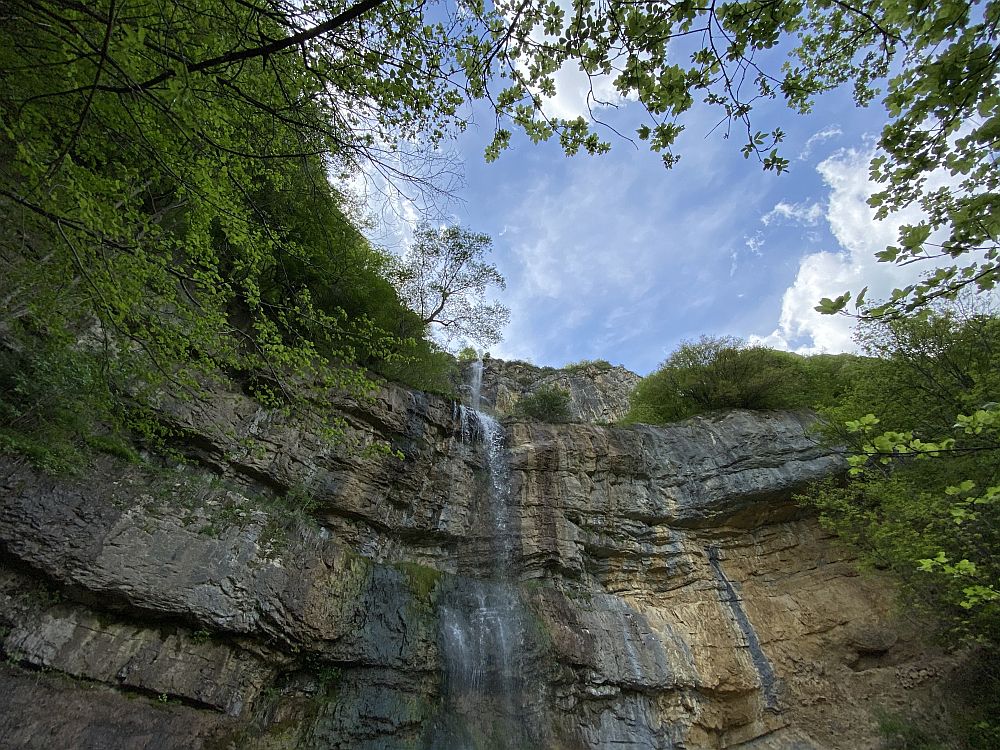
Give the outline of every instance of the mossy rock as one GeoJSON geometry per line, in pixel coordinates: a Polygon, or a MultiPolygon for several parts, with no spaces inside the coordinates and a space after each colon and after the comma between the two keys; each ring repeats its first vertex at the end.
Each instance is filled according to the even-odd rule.
{"type": "Polygon", "coordinates": [[[397,562],[392,565],[406,576],[409,587],[417,601],[430,604],[433,598],[433,593],[443,575],[442,572],[431,567],[412,562],[397,562]]]}

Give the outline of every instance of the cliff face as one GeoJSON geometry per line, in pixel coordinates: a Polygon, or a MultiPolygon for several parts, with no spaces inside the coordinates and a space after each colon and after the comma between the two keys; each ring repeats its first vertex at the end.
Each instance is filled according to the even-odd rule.
{"type": "Polygon", "coordinates": [[[147,748],[844,748],[875,747],[872,708],[934,704],[935,681],[950,665],[892,617],[891,590],[882,579],[858,576],[844,552],[791,503],[791,494],[807,482],[842,470],[840,461],[810,439],[804,414],[734,412],[661,428],[510,422],[503,432],[448,401],[388,386],[370,403],[331,403],[348,419],[348,439],[332,449],[311,429],[290,426],[236,393],[218,393],[199,402],[163,405],[164,413],[185,436],[193,458],[182,470],[156,471],[104,461],[91,475],[72,480],[44,478],[15,460],[0,463],[0,641],[4,655],[0,747],[147,748]],[[403,458],[363,448],[387,441],[403,458]]]}
{"type": "Polygon", "coordinates": [[[503,417],[512,414],[521,398],[547,387],[561,388],[570,394],[570,420],[576,422],[610,423],[622,419],[629,410],[628,396],[640,379],[638,375],[620,366],[612,366],[603,362],[586,362],[563,369],[541,367],[518,361],[488,360],[482,375],[482,399],[487,408],[503,417]]]}

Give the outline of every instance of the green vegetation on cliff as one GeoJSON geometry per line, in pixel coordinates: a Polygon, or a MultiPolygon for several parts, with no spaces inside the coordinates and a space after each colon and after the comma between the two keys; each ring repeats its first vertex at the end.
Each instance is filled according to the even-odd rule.
{"type": "Polygon", "coordinates": [[[978,649],[978,665],[961,679],[961,709],[954,720],[967,748],[1000,747],[1000,601],[1000,409],[1000,318],[957,305],[921,317],[864,322],[857,329],[858,344],[873,359],[838,402],[823,410],[828,440],[848,447],[851,479],[844,485],[829,483],[803,499],[820,510],[822,522],[856,549],[865,565],[890,570],[901,584],[903,601],[940,625],[940,635],[948,642],[978,649]]]}
{"type": "Polygon", "coordinates": [[[524,396],[518,401],[516,408],[517,415],[528,418],[553,423],[566,421],[571,417],[570,408],[571,394],[566,389],[551,385],[544,385],[535,391],[524,396]]]}
{"type": "MultiPolygon", "coordinates": [[[[320,411],[327,388],[364,396],[377,374],[428,390],[450,392],[455,360],[426,337],[427,321],[410,309],[389,280],[394,263],[359,232],[354,205],[329,179],[379,159],[374,133],[403,135],[405,121],[418,128],[428,96],[444,111],[454,102],[434,81],[392,85],[392,62],[372,66],[366,47],[344,47],[334,62],[290,54],[259,55],[194,70],[192,60],[218,59],[267,39],[277,46],[291,33],[280,14],[264,5],[208,0],[166,6],[156,1],[86,3],[49,1],[11,6],[0,18],[0,378],[0,449],[24,453],[49,470],[77,467],[88,446],[116,450],[116,432],[152,437],[160,429],[145,408],[161,391],[196,392],[211,380],[233,380],[267,406],[293,412],[320,411]]],[[[428,45],[399,28],[393,43],[418,53],[428,45]]],[[[337,434],[337,419],[329,419],[330,436],[337,434]]]]}
{"type": "Polygon", "coordinates": [[[966,748],[1000,747],[1000,622],[1000,466],[1000,317],[967,299],[913,316],[861,320],[855,336],[863,356],[845,355],[800,356],[729,338],[707,338],[683,343],[657,371],[642,380],[633,393],[627,422],[665,423],[724,408],[770,409],[813,408],[821,414],[823,437],[830,445],[846,448],[851,468],[848,482],[829,481],[800,498],[820,510],[822,522],[858,551],[864,565],[890,571],[900,581],[905,602],[939,627],[938,634],[948,642],[978,649],[975,669],[963,678],[976,686],[962,692],[964,702],[954,721],[966,748]]]}
{"type": "Polygon", "coordinates": [[[720,409],[739,408],[759,410],[809,408],[836,403],[857,373],[867,366],[865,359],[851,355],[823,355],[804,357],[758,345],[752,345],[733,337],[703,337],[698,340],[685,342],[665,360],[658,370],[642,380],[632,393],[629,413],[624,421],[661,424],[720,409]]]}

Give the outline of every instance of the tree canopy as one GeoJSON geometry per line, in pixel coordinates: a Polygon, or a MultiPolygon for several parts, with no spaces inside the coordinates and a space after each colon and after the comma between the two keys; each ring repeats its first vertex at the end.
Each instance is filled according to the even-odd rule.
{"type": "Polygon", "coordinates": [[[491,249],[492,241],[489,236],[472,232],[458,226],[433,227],[425,223],[415,228],[412,243],[402,257],[394,263],[390,273],[407,305],[415,311],[424,326],[438,328],[446,337],[467,339],[485,346],[501,341],[503,328],[509,320],[509,310],[499,302],[488,302],[485,297],[490,287],[505,288],[505,281],[494,264],[485,262],[483,258],[491,249]]]}
{"type": "MultiPolygon", "coordinates": [[[[503,0],[493,3],[317,0],[304,5],[290,0],[190,0],[186,2],[39,0],[13,5],[0,20],[3,130],[4,204],[79,246],[82,237],[128,247],[135,234],[148,235],[179,215],[163,194],[163,172],[178,183],[190,229],[203,230],[197,211],[209,204],[226,225],[241,224],[237,204],[253,192],[253,183],[274,178],[274,162],[286,157],[324,154],[342,169],[372,168],[390,179],[430,184],[444,166],[436,149],[449,135],[466,126],[470,102],[482,102],[496,114],[496,130],[486,158],[496,158],[518,129],[534,141],[557,138],[567,153],[608,149],[597,108],[589,118],[563,119],[546,115],[546,101],[556,93],[556,72],[567,66],[612,83],[620,98],[640,105],[634,133],[672,165],[685,114],[700,100],[718,112],[724,134],[741,140],[743,152],[778,173],[786,168],[780,123],[757,124],[757,109],[764,100],[780,100],[795,113],[807,112],[818,94],[848,84],[859,106],[882,96],[889,122],[881,135],[872,174],[884,188],[871,199],[881,216],[913,204],[924,208],[925,220],[901,230],[898,244],[879,255],[886,262],[906,263],[932,256],[955,258],[954,264],[897,293],[888,306],[909,310],[969,284],[988,290],[997,277],[997,149],[1000,127],[997,30],[999,1],[886,3],[869,0],[734,0],[706,5],[690,2],[503,0]],[[95,140],[147,161],[153,174],[138,176],[122,168],[97,170],[95,140]],[[141,199],[151,204],[141,218],[131,211],[141,199]]],[[[845,307],[848,294],[820,305],[828,313],[845,307]]],[[[252,244],[264,248],[273,238],[265,233],[252,244]]]]}

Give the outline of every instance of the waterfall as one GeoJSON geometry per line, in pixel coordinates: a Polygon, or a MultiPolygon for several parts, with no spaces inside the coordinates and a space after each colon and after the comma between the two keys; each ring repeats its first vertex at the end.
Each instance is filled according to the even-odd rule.
{"type": "Polygon", "coordinates": [[[470,371],[470,381],[469,385],[470,395],[470,406],[473,411],[479,413],[480,411],[480,405],[482,382],[484,364],[481,359],[477,359],[472,363],[470,371]]]}
{"type": "Polygon", "coordinates": [[[478,360],[470,370],[469,406],[458,406],[462,450],[480,451],[486,468],[484,531],[489,536],[488,555],[475,558],[482,578],[459,577],[439,598],[440,633],[439,641],[446,668],[442,717],[431,739],[431,747],[452,750],[478,750],[485,747],[501,750],[523,750],[537,745],[530,740],[525,701],[525,612],[519,596],[515,560],[517,537],[503,427],[491,416],[479,410],[483,365],[478,360]]]}

